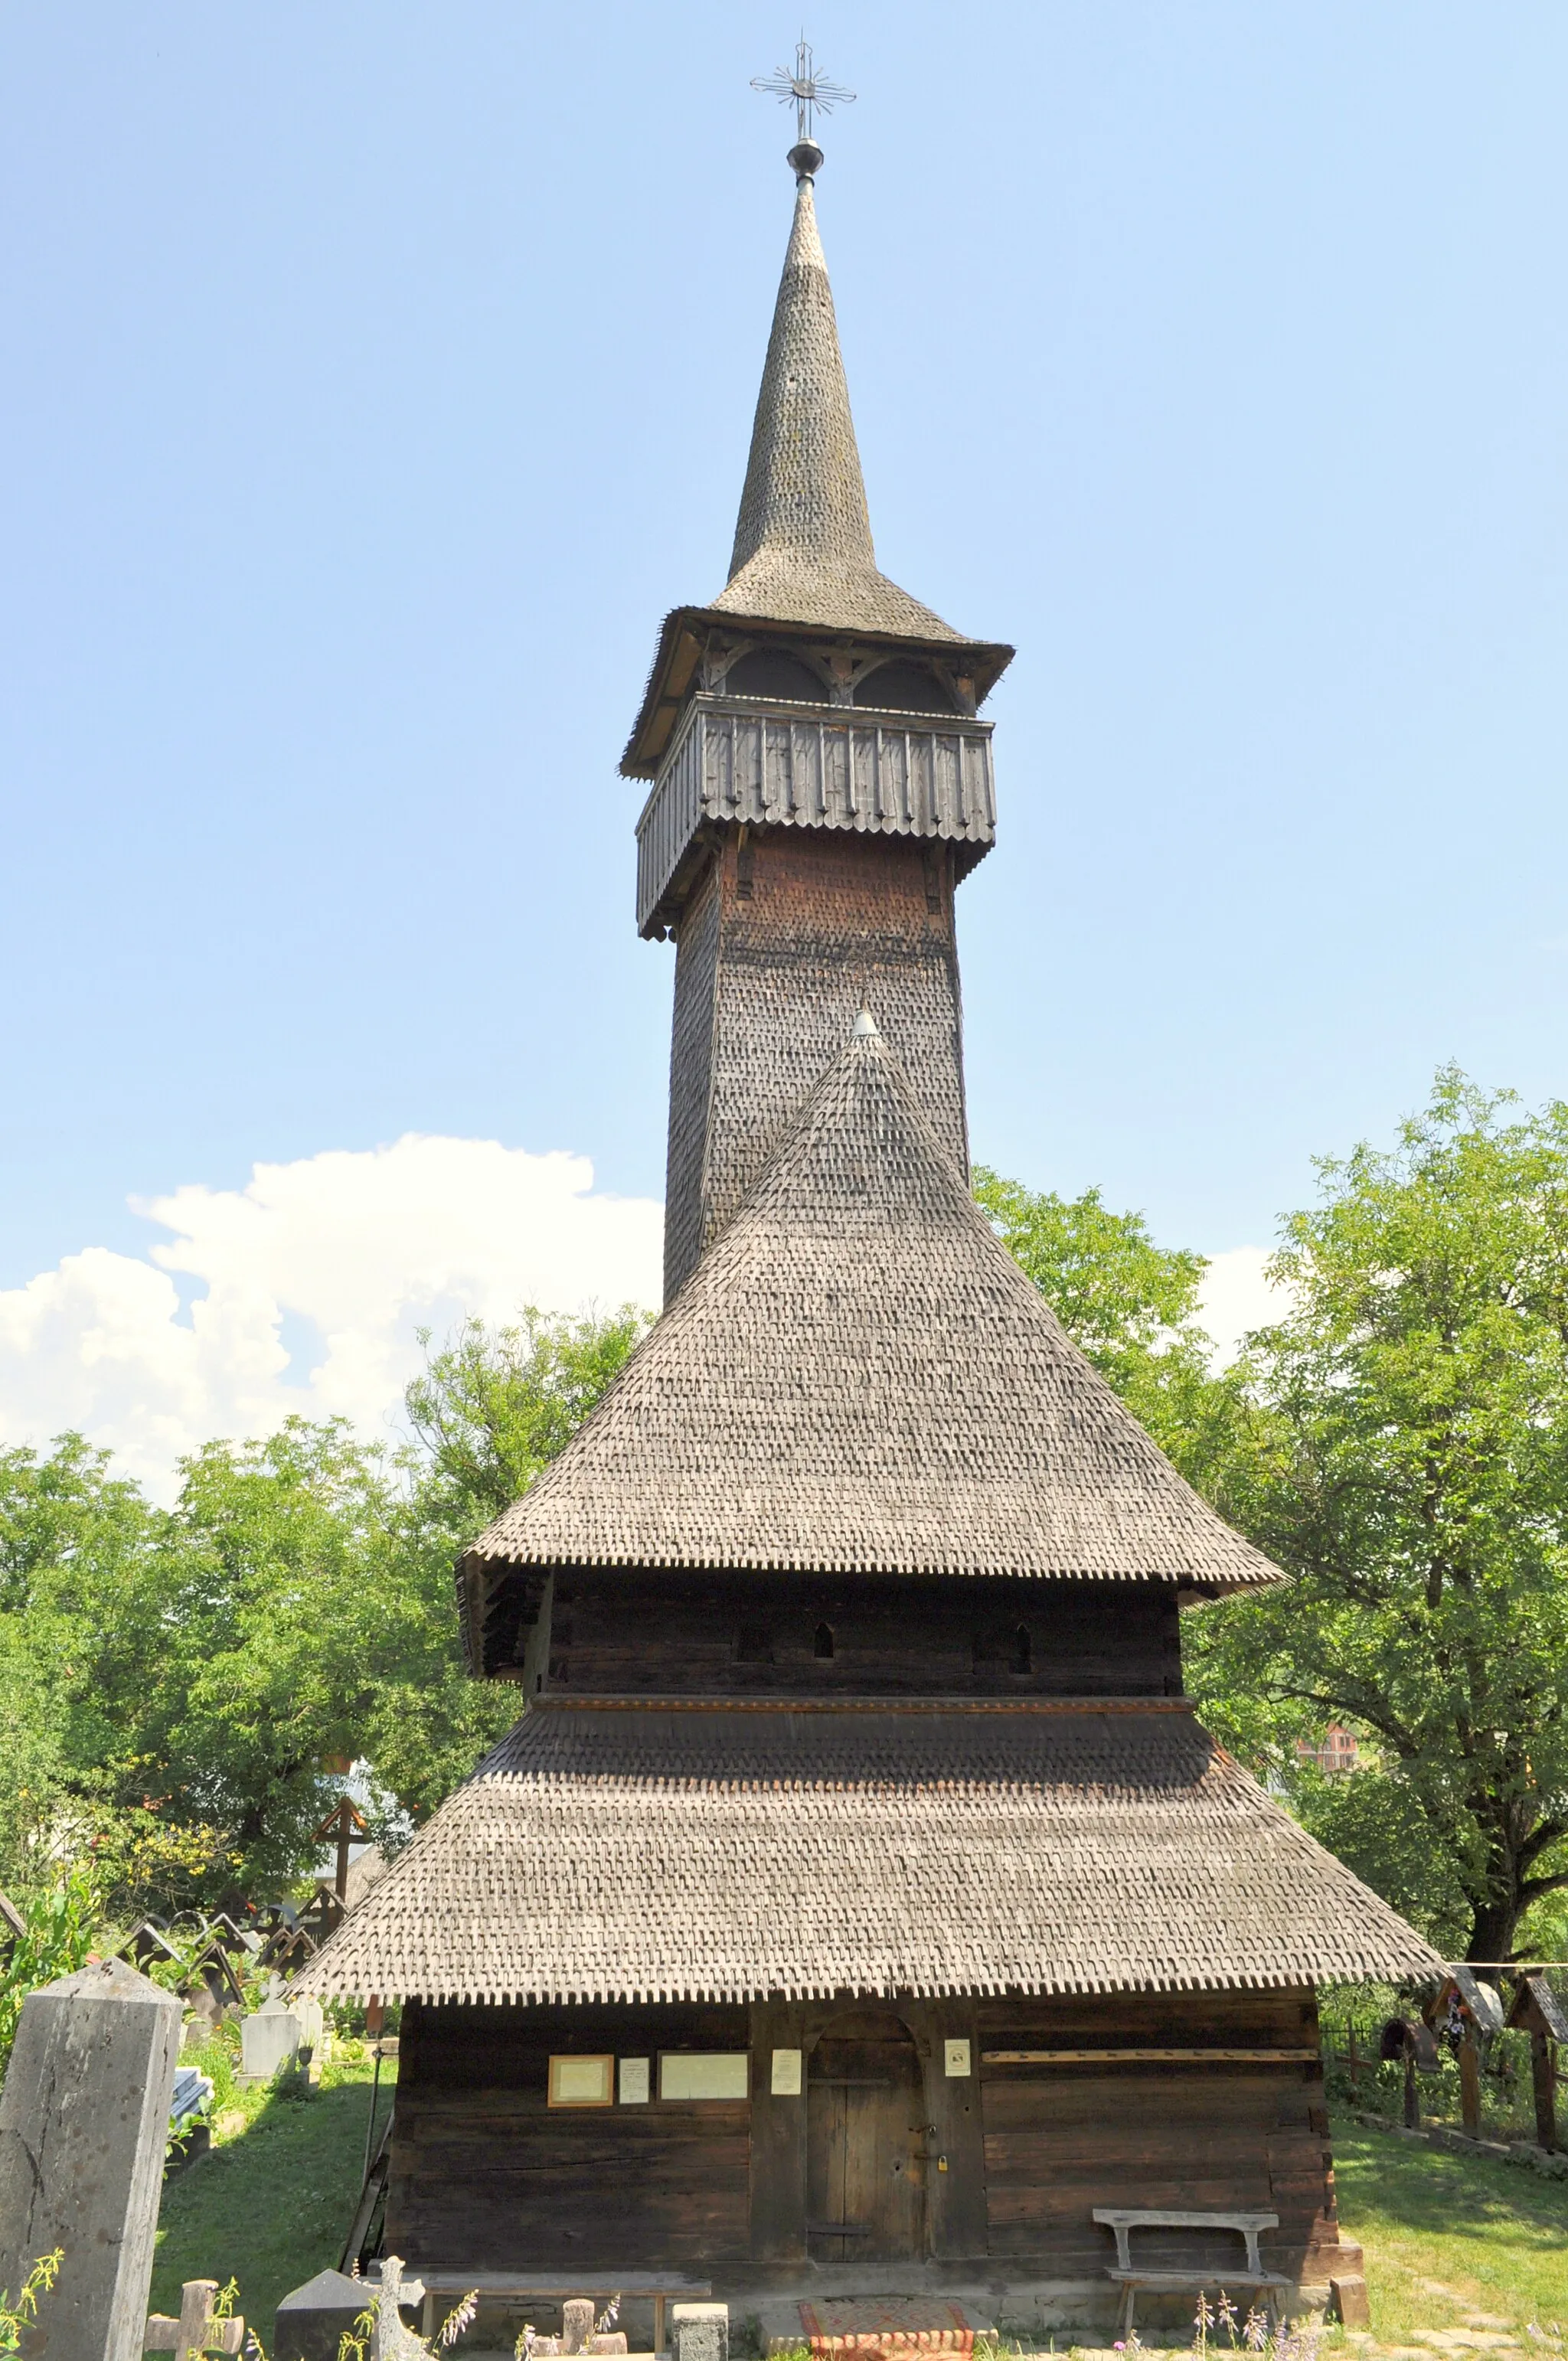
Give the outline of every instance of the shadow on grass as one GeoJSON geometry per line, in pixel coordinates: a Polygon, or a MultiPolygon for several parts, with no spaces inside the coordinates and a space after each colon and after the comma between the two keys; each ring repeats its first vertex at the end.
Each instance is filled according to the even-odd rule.
{"type": "MultiPolygon", "coordinates": [[[[182,2281],[197,2278],[238,2281],[238,2308],[270,2346],[274,2312],[281,2297],[323,2268],[336,2267],[361,2183],[369,2103],[367,2081],[344,2081],[302,2099],[273,2095],[246,2132],[214,2150],[167,2185],[162,2203],[151,2296],[152,2309],[177,2314],[182,2281]]],[[[392,2093],[383,2085],[378,2121],[384,2121],[392,2093]]]]}
{"type": "Polygon", "coordinates": [[[1568,2182],[1540,2179],[1527,2168],[1429,2147],[1356,2126],[1337,2126],[1332,2142],[1341,2215],[1354,2233],[1355,2210],[1372,2210],[1380,2217],[1412,2231],[1488,2237],[1503,2228],[1510,2235],[1560,2245],[1568,2232],[1568,2182]]]}
{"type": "Polygon", "coordinates": [[[1339,2212],[1344,2234],[1365,2245],[1377,2333],[1385,2339],[1392,2329],[1453,2326],[1452,2306],[1477,2305],[1518,2325],[1568,2317],[1568,2183],[1541,2180],[1527,2168],[1436,2149],[1357,2126],[1338,2125],[1332,2139],[1339,2212]]]}

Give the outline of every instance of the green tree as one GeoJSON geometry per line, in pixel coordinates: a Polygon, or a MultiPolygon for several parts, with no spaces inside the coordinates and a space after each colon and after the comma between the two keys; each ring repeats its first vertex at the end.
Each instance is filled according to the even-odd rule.
{"type": "Polygon", "coordinates": [[[119,1913],[287,1891],[311,1865],[313,1830],[340,1793],[343,1758],[365,1761],[378,1790],[372,1831],[389,1843],[450,1793],[514,1715],[512,1691],[469,1679],[461,1660],[453,1579],[454,1555],[569,1440],[644,1324],[627,1312],[605,1320],[527,1320],[520,1331],[466,1323],[411,1389],[410,1413],[425,1447],[367,1448],[342,1423],[292,1420],[262,1443],[213,1442],[185,1463],[174,1509],[159,1511],[77,1437],[62,1437],[50,1454],[0,1454],[0,1882],[23,1893],[49,1883],[51,1856],[90,1856],[106,1906],[119,1913]]]}
{"type": "Polygon", "coordinates": [[[85,1809],[100,1801],[104,1783],[84,1771],[101,1747],[104,1726],[93,1700],[88,1667],[97,1642],[91,1620],[103,1601],[114,1597],[142,1554],[158,1521],[137,1488],[112,1475],[108,1455],[67,1435],[46,1455],[23,1447],[0,1451],[0,1886],[23,1893],[32,1885],[63,1818],[81,1828],[85,1809]]]}
{"type": "Polygon", "coordinates": [[[1191,1481],[1197,1482],[1223,1451],[1223,1436],[1232,1408],[1230,1393],[1210,1373],[1211,1341],[1199,1324],[1197,1303],[1207,1259],[1193,1250],[1157,1246],[1141,1213],[1111,1212],[1096,1187],[1071,1200],[1051,1191],[1035,1192],[982,1165],[974,1170],[973,1193],[999,1236],[1050,1304],[1069,1334],[1191,1481]]]}
{"type": "Polygon", "coordinates": [[[110,1600],[94,1605],[87,1692],[96,1711],[83,1768],[108,1780],[120,1816],[150,1809],[163,1828],[214,1831],[213,1857],[193,1888],[205,1900],[287,1891],[318,1851],[313,1832],[342,1789],[341,1761],[364,1761],[380,1795],[374,1832],[392,1841],[405,1815],[422,1818],[465,1775],[510,1719],[510,1700],[466,1678],[458,1652],[449,1535],[423,1500],[428,1471],[413,1454],[364,1446],[341,1421],[315,1425],[295,1419],[258,1444],[212,1443],[184,1465],[181,1496],[110,1600]]]}
{"type": "Polygon", "coordinates": [[[49,1750],[41,1754],[11,1821],[13,1872],[24,1884],[48,1854],[92,1846],[115,1901],[133,1908],[148,1883],[170,1905],[229,1887],[275,1889],[298,1874],[328,1798],[323,1757],[346,1752],[376,1691],[382,1639],[372,1607],[375,1573],[400,1494],[378,1454],[362,1451],[342,1428],[293,1422],[261,1445],[211,1444],[186,1464],[175,1510],[159,1512],[71,1436],[45,1459],[17,1458],[11,1466],[7,1609],[0,1618],[0,1656],[28,1670],[8,1704],[18,1720],[33,1698],[47,1705],[49,1750]]]}
{"type": "Polygon", "coordinates": [[[181,1493],[104,1670],[128,1719],[126,1768],[172,1821],[210,1826],[224,1832],[225,1887],[245,1895],[287,1888],[312,1857],[312,1833],[342,1786],[332,1763],[368,1755],[382,1687],[428,1653],[408,1596],[411,1568],[393,1540],[404,1514],[407,1485],[396,1456],[359,1444],[342,1421],[315,1425],[294,1418],[259,1444],[211,1443],[184,1465],[181,1493]]]}
{"type": "Polygon", "coordinates": [[[466,1320],[444,1346],[428,1357],[425,1371],[406,1389],[406,1411],[429,1462],[423,1497],[461,1548],[524,1491],[576,1431],[649,1325],[649,1316],[629,1304],[608,1315],[558,1316],[526,1308],[518,1325],[491,1329],[477,1319],[466,1320]]]}
{"type": "Polygon", "coordinates": [[[1525,1913],[1547,1913],[1568,1886],[1568,1106],[1518,1115],[1513,1093],[1485,1093],[1447,1068],[1423,1113],[1401,1125],[1395,1146],[1319,1161],[1320,1202],[1288,1218],[1271,1275],[1288,1293],[1286,1317],[1254,1338],[1211,1488],[1222,1510],[1296,1578],[1287,1588],[1203,1610],[1192,1633],[1194,1678],[1211,1722],[1255,1761],[1273,1758],[1317,1832],[1475,1960],[1509,1958],[1525,1913]],[[1337,1717],[1368,1740],[1368,1769],[1327,1782],[1299,1767],[1292,1741],[1337,1717]]]}

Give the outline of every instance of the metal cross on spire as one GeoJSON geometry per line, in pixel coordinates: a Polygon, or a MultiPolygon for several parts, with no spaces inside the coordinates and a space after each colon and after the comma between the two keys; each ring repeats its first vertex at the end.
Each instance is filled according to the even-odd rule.
{"type": "Polygon", "coordinates": [[[803,36],[797,45],[794,73],[781,67],[769,76],[752,78],[751,85],[753,89],[777,97],[782,104],[795,104],[798,140],[802,143],[813,140],[815,114],[830,114],[837,105],[853,103],[857,94],[815,72],[813,50],[803,36]]]}

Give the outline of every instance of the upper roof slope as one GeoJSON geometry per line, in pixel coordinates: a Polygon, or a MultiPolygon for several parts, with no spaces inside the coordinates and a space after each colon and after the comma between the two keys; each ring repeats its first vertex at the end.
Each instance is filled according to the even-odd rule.
{"type": "Polygon", "coordinates": [[[928,1128],[887,1046],[864,1017],[783,1139],[758,1186],[565,1451],[475,1543],[465,1565],[620,1564],[1175,1580],[1222,1592],[1279,1579],[1272,1564],[1220,1520],[1179,1475],[1076,1346],[971,1201],[964,1179],[928,1128]]]}

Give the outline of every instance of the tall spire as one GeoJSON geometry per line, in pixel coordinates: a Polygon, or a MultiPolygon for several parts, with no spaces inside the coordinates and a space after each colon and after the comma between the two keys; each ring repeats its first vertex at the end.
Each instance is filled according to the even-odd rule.
{"type": "MultiPolygon", "coordinates": [[[[708,604],[678,607],[666,615],[643,699],[621,762],[623,775],[656,779],[696,696],[725,677],[746,642],[833,636],[835,693],[852,702],[851,684],[871,667],[872,651],[901,641],[916,663],[938,659],[959,710],[972,716],[1011,659],[1011,647],[967,638],[888,578],[877,566],[829,280],[817,223],[814,181],[823,163],[814,119],[854,96],[816,72],[809,46],[801,41],[793,72],[782,68],[753,84],[795,109],[797,138],[787,158],[796,186],[795,211],[754,418],[750,454],[726,588],[708,604]]],[[[661,885],[639,919],[643,928],[668,925],[661,885]]],[[[690,829],[685,817],[674,827],[684,845],[690,829]]]]}
{"type": "Polygon", "coordinates": [[[729,571],[731,580],[764,548],[803,564],[874,570],[875,559],[864,486],[839,345],[831,290],[816,217],[812,174],[803,170],[799,176],[794,222],[782,275],[757,407],[729,571]]]}
{"type": "Polygon", "coordinates": [[[795,215],[779,289],[757,407],[727,588],[713,602],[715,609],[749,617],[953,641],[961,635],[878,572],[829,281],[815,212],[814,180],[823,151],[808,137],[789,151],[797,183],[795,215]]]}

